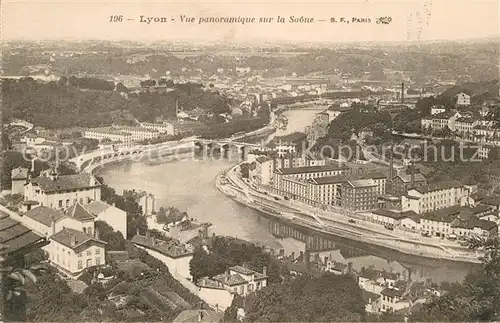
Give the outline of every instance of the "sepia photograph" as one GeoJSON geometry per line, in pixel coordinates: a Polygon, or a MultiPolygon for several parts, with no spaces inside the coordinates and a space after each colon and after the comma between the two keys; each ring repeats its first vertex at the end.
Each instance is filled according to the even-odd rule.
{"type": "Polygon", "coordinates": [[[6,0],[0,3],[0,125],[0,322],[491,322],[500,321],[500,7],[498,0],[453,1],[449,0],[328,0],[311,2],[291,0],[194,0],[104,1],[6,0]]]}

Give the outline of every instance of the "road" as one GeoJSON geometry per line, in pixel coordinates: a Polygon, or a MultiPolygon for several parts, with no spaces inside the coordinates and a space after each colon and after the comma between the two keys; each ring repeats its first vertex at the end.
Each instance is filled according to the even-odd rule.
{"type": "Polygon", "coordinates": [[[243,196],[249,195],[254,198],[243,197],[249,204],[256,206],[259,202],[267,207],[281,212],[282,217],[301,223],[323,232],[384,246],[406,253],[431,257],[470,262],[479,262],[478,255],[461,246],[456,242],[434,238],[422,237],[420,234],[399,229],[389,230],[378,224],[366,220],[363,214],[346,212],[337,213],[330,210],[323,210],[295,201],[286,201],[277,196],[270,193],[266,194],[253,188],[240,177],[237,165],[226,172],[226,178],[229,185],[236,189],[235,193],[244,192],[243,196]],[[283,208],[293,210],[287,213],[283,208]],[[267,202],[262,203],[263,199],[267,202]]]}

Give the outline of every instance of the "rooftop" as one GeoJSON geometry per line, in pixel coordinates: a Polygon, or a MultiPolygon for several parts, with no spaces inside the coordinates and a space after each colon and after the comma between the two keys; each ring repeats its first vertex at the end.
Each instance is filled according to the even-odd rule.
{"type": "Polygon", "coordinates": [[[71,207],[66,210],[66,215],[79,221],[85,221],[94,220],[95,216],[86,209],[80,202],[75,202],[71,207]]]}
{"type": "Polygon", "coordinates": [[[171,258],[178,258],[188,256],[193,254],[193,250],[185,245],[176,240],[172,239],[168,240],[160,240],[153,237],[149,237],[136,234],[131,240],[132,243],[157,251],[171,258]]]}
{"type": "Polygon", "coordinates": [[[21,223],[10,218],[8,214],[0,211],[0,255],[9,256],[21,252],[29,251],[31,247],[44,245],[46,240],[42,237],[34,233],[29,229],[23,225],[21,223]]]}
{"type": "Polygon", "coordinates": [[[234,267],[230,267],[229,270],[244,275],[254,275],[254,279],[263,279],[267,277],[267,276],[253,270],[240,266],[232,266],[234,267]]]}
{"type": "Polygon", "coordinates": [[[396,220],[400,220],[406,218],[413,218],[419,215],[413,211],[400,212],[396,212],[392,210],[386,209],[379,209],[372,212],[374,214],[392,218],[396,220]]]}
{"type": "Polygon", "coordinates": [[[462,187],[464,185],[460,182],[458,181],[444,181],[446,182],[442,182],[431,184],[417,188],[414,189],[423,194],[435,191],[443,190],[462,187]]]}
{"type": "Polygon", "coordinates": [[[24,180],[28,178],[28,174],[29,170],[30,169],[19,167],[11,170],[11,179],[14,180],[24,180]]]}
{"type": "Polygon", "coordinates": [[[353,187],[357,188],[366,187],[376,186],[377,185],[375,181],[372,179],[361,179],[357,180],[350,180],[346,182],[353,187]]]}
{"type": "Polygon", "coordinates": [[[52,221],[56,222],[61,219],[66,217],[61,211],[55,210],[46,206],[39,206],[34,208],[33,208],[25,213],[24,215],[38,222],[43,224],[48,227],[52,225],[52,221]]]}
{"type": "Polygon", "coordinates": [[[461,207],[459,205],[437,210],[427,213],[426,213],[422,215],[422,219],[438,222],[445,222],[450,223],[457,218],[461,211],[461,207]]]}
{"type": "Polygon", "coordinates": [[[246,284],[247,280],[243,278],[240,274],[229,274],[224,273],[213,277],[213,280],[217,281],[227,286],[233,286],[237,285],[246,284]]]}
{"type": "Polygon", "coordinates": [[[73,175],[59,175],[56,179],[52,179],[47,176],[43,176],[43,175],[31,180],[34,185],[38,185],[43,192],[47,193],[64,191],[68,191],[78,189],[100,187],[101,185],[94,176],[85,172],[73,175]]]}
{"type": "Polygon", "coordinates": [[[329,171],[333,171],[350,170],[347,166],[343,164],[336,163],[334,164],[330,164],[322,166],[310,166],[306,167],[290,168],[280,169],[276,171],[284,175],[294,174],[307,173],[320,172],[329,171]]]}
{"type": "Polygon", "coordinates": [[[173,321],[173,323],[179,323],[184,322],[189,323],[196,322],[200,322],[200,317],[202,322],[207,322],[216,323],[221,322],[223,317],[223,313],[218,313],[212,310],[183,310],[173,321]],[[201,316],[200,314],[201,311],[201,316]]]}
{"type": "Polygon", "coordinates": [[[74,229],[66,228],[49,237],[50,239],[55,241],[69,248],[74,249],[82,245],[83,245],[89,241],[94,241],[98,242],[102,244],[106,244],[106,242],[97,239],[80,231],[74,229]],[[75,244],[73,246],[71,241],[74,236],[75,240],[75,244]]]}
{"type": "Polygon", "coordinates": [[[99,201],[95,200],[97,201],[92,201],[89,203],[85,205],[85,209],[89,211],[92,214],[96,216],[105,211],[109,208],[113,206],[102,201],[99,201]]]}
{"type": "MultiPolygon", "coordinates": [[[[399,178],[405,183],[411,183],[411,174],[400,174],[402,175],[398,175],[394,178],[399,178]]],[[[425,176],[419,173],[418,173],[414,175],[414,178],[415,182],[425,182],[426,180],[425,176]]]]}
{"type": "Polygon", "coordinates": [[[400,297],[402,296],[404,292],[401,290],[399,290],[391,288],[384,288],[386,289],[382,290],[381,295],[382,295],[390,297],[400,297]]]}

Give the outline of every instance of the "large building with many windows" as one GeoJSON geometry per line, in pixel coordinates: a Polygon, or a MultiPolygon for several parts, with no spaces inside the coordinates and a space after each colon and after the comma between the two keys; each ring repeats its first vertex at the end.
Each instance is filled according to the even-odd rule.
{"type": "Polygon", "coordinates": [[[113,142],[130,143],[134,140],[131,133],[111,128],[93,128],[91,129],[86,129],[82,134],[83,137],[86,138],[98,140],[100,142],[104,140],[108,140],[113,142]]]}
{"type": "Polygon", "coordinates": [[[174,126],[172,123],[165,122],[163,123],[150,123],[144,122],[140,124],[141,126],[142,127],[147,129],[156,130],[161,133],[164,133],[168,135],[175,135],[175,131],[174,126]]]}
{"type": "Polygon", "coordinates": [[[57,171],[53,170],[49,170],[38,177],[28,180],[24,187],[24,193],[25,201],[29,201],[42,206],[47,206],[56,209],[66,209],[77,201],[84,205],[92,201],[101,199],[101,183],[91,174],[84,172],[73,175],[58,175],[57,171]]]}
{"type": "Polygon", "coordinates": [[[275,184],[279,190],[280,179],[286,177],[292,177],[305,180],[308,179],[328,176],[343,175],[349,174],[349,168],[345,165],[337,163],[333,164],[329,164],[322,166],[296,167],[298,168],[284,168],[275,170],[275,178],[276,176],[275,184]]]}
{"type": "Polygon", "coordinates": [[[349,210],[356,211],[367,211],[378,207],[378,197],[383,196],[386,192],[386,175],[374,173],[369,175],[343,175],[329,176],[305,179],[291,176],[285,176],[280,178],[280,184],[273,190],[278,194],[286,198],[295,200],[315,206],[335,206],[340,207],[346,206],[349,210]]]}
{"type": "Polygon", "coordinates": [[[339,193],[341,201],[341,207],[348,210],[357,212],[358,211],[367,211],[375,209],[378,207],[378,196],[385,194],[385,179],[384,181],[376,179],[361,179],[359,180],[351,180],[347,181],[342,184],[340,193],[339,193]]]}
{"type": "Polygon", "coordinates": [[[457,181],[450,181],[424,186],[418,188],[410,189],[406,194],[402,196],[402,211],[413,211],[418,214],[425,213],[457,205],[463,204],[470,193],[468,189],[461,183],[457,181]]]}

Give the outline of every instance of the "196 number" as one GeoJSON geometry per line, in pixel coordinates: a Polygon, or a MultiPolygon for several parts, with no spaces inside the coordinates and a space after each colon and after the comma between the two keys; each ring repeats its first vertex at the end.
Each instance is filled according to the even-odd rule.
{"type": "Polygon", "coordinates": [[[123,20],[123,16],[121,15],[113,15],[111,16],[110,17],[110,21],[108,22],[122,22],[123,20]]]}

